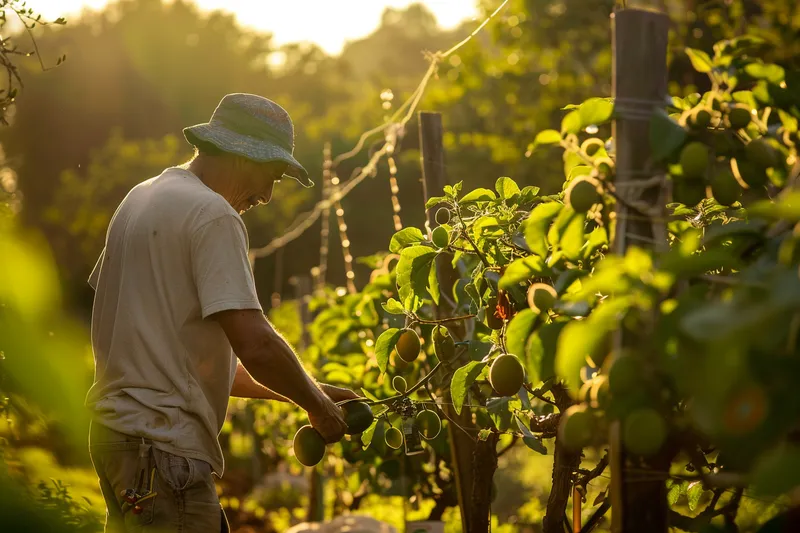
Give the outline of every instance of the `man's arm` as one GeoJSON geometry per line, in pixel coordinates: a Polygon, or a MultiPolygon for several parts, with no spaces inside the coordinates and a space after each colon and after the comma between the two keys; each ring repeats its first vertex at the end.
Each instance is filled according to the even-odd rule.
{"type": "MultiPolygon", "coordinates": [[[[231,392],[231,396],[250,399],[259,399],[272,400],[282,402],[290,402],[291,400],[276,393],[255,380],[249,373],[240,361],[237,366],[236,372],[233,385],[231,392]]],[[[350,390],[323,383],[319,383],[319,387],[332,401],[337,402],[355,398],[359,398],[357,394],[350,390]]]]}
{"type": "Polygon", "coordinates": [[[292,401],[308,412],[310,422],[328,442],[338,441],[343,435],[346,428],[342,412],[305,371],[291,347],[269,323],[260,310],[255,309],[222,311],[211,315],[221,325],[235,353],[247,371],[256,381],[272,391],[292,401]]]}

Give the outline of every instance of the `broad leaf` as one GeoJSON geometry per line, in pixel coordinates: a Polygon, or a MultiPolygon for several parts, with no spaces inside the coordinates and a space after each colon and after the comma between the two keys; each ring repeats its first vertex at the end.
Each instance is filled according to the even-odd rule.
{"type": "Polygon", "coordinates": [[[534,140],[530,145],[526,154],[529,156],[538,146],[556,144],[560,143],[562,136],[558,131],[551,129],[541,131],[537,134],[534,140]]]}
{"type": "Polygon", "coordinates": [[[525,348],[528,338],[532,331],[539,313],[527,308],[516,314],[509,323],[506,330],[506,347],[508,352],[522,358],[525,352],[525,348]]]}
{"type": "Polygon", "coordinates": [[[394,348],[401,333],[401,330],[397,328],[390,328],[381,333],[381,334],[376,341],[375,348],[375,354],[379,369],[382,373],[386,371],[388,364],[390,353],[394,348]]]}
{"type": "Polygon", "coordinates": [[[702,73],[706,73],[711,71],[713,67],[713,62],[707,53],[701,50],[686,48],[686,52],[695,70],[702,73]]]}
{"type": "Polygon", "coordinates": [[[581,104],[579,111],[580,120],[582,129],[590,125],[599,125],[608,121],[612,115],[614,106],[613,102],[608,99],[594,97],[596,98],[590,98],[581,104]]]}
{"type": "Polygon", "coordinates": [[[535,437],[531,437],[525,436],[522,440],[525,445],[530,449],[539,453],[543,455],[547,455],[547,449],[539,438],[535,437]]]}
{"type": "Polygon", "coordinates": [[[446,196],[439,196],[435,197],[432,197],[428,199],[425,206],[426,210],[430,209],[438,204],[446,202],[449,198],[446,196]]]}
{"type": "Polygon", "coordinates": [[[398,290],[401,302],[406,310],[414,312],[420,308],[424,299],[431,296],[428,289],[431,271],[435,266],[436,251],[427,246],[416,245],[403,249],[396,268],[398,290]]]}
{"type": "Polygon", "coordinates": [[[580,132],[581,128],[581,119],[579,110],[573,110],[568,113],[562,120],[561,127],[561,134],[569,133],[576,134],[580,132]]]}
{"type": "Polygon", "coordinates": [[[393,235],[390,242],[389,250],[394,253],[400,253],[405,248],[411,245],[420,243],[425,241],[425,237],[420,229],[413,227],[409,227],[401,230],[393,235]]]}
{"type": "Polygon", "coordinates": [[[548,270],[542,257],[536,256],[530,256],[516,260],[509,264],[499,282],[499,287],[504,290],[534,277],[540,277],[547,274],[548,270]]]}
{"type": "Polygon", "coordinates": [[[553,322],[545,325],[538,329],[528,340],[526,347],[526,374],[529,381],[534,384],[552,377],[555,375],[554,365],[559,337],[567,322],[553,322]]]}
{"type": "Polygon", "coordinates": [[[532,252],[540,257],[545,258],[548,252],[547,233],[550,224],[562,209],[563,205],[558,202],[548,202],[537,205],[531,212],[529,216],[522,225],[522,230],[524,234],[526,243],[532,252]]]}
{"type": "Polygon", "coordinates": [[[777,85],[785,79],[785,72],[783,68],[778,65],[772,64],[756,63],[752,63],[745,66],[744,71],[750,76],[757,79],[764,79],[769,82],[777,85]]]}
{"type": "Polygon", "coordinates": [[[490,201],[496,199],[496,196],[494,192],[488,189],[484,188],[478,188],[473,190],[468,193],[462,198],[459,201],[460,204],[483,201],[490,201]]]}
{"type": "Polygon", "coordinates": [[[405,310],[400,302],[393,298],[389,298],[388,301],[381,304],[383,309],[388,313],[393,314],[404,314],[405,310]]]}
{"type": "Polygon", "coordinates": [[[361,440],[362,444],[365,449],[371,445],[376,428],[378,423],[383,423],[382,419],[375,418],[372,423],[361,435],[361,440]]]}
{"type": "Polygon", "coordinates": [[[479,375],[486,365],[486,362],[471,361],[464,366],[458,369],[454,374],[451,381],[450,388],[451,396],[456,413],[460,413],[467,395],[469,388],[479,375]]]}
{"type": "Polygon", "coordinates": [[[496,183],[495,187],[500,198],[506,199],[510,198],[515,195],[520,193],[519,187],[515,181],[508,177],[499,177],[496,183]]]}
{"type": "Polygon", "coordinates": [[[688,506],[690,511],[694,511],[696,509],[701,497],[704,490],[702,482],[698,481],[694,481],[689,484],[686,491],[687,495],[688,502],[688,506]]]}
{"type": "Polygon", "coordinates": [[[649,134],[652,153],[652,157],[658,161],[665,160],[683,144],[686,138],[687,134],[684,128],[674,120],[663,110],[657,109],[654,113],[650,122],[649,134]]]}

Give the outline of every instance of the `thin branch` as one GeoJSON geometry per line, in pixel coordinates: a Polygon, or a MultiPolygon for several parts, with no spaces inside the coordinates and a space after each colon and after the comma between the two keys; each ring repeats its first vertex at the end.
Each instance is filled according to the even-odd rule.
{"type": "Polygon", "coordinates": [[[515,445],[518,441],[520,437],[516,434],[514,434],[510,443],[505,447],[496,453],[498,458],[509,452],[515,445]]]}

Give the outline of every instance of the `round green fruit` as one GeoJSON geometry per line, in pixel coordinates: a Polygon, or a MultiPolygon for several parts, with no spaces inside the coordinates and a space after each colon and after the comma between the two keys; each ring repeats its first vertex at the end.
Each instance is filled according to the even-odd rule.
{"type": "Polygon", "coordinates": [[[690,118],[690,124],[693,128],[700,129],[704,129],[708,127],[711,121],[711,115],[709,111],[705,109],[701,108],[697,108],[691,113],[690,118]]]}
{"type": "Polygon", "coordinates": [[[310,425],[305,425],[298,430],[293,439],[293,448],[295,455],[299,462],[305,466],[314,466],[320,462],[324,456],[326,444],[322,436],[310,425]]]}
{"type": "Polygon", "coordinates": [[[421,347],[421,343],[419,337],[415,331],[406,328],[402,330],[395,347],[396,352],[400,359],[407,363],[410,363],[416,360],[419,354],[421,347]]]}
{"type": "Polygon", "coordinates": [[[594,416],[582,405],[573,405],[565,411],[560,422],[559,429],[560,443],[570,450],[579,450],[589,445],[592,441],[594,426],[594,416]]]}
{"type": "Polygon", "coordinates": [[[420,432],[423,437],[428,440],[436,438],[439,434],[442,427],[441,420],[437,413],[431,410],[422,410],[416,416],[416,422],[420,432]]]}
{"type": "Polygon", "coordinates": [[[602,200],[602,198],[598,189],[599,182],[592,178],[583,176],[574,179],[566,191],[566,200],[576,213],[585,213],[602,200]]]}
{"type": "Polygon", "coordinates": [[[440,249],[447,247],[450,243],[450,237],[446,227],[441,226],[437,226],[432,232],[432,241],[435,246],[440,249]]]}
{"type": "Polygon", "coordinates": [[[660,450],[667,436],[667,425],[661,414],[651,408],[640,408],[630,413],[625,419],[623,429],[623,444],[628,451],[636,455],[651,456],[660,450]]]}
{"type": "Polygon", "coordinates": [[[450,213],[449,209],[445,207],[441,207],[436,211],[435,216],[435,221],[439,224],[447,224],[450,219],[450,213]]]}
{"type": "Polygon", "coordinates": [[[373,414],[370,406],[363,402],[350,402],[342,406],[345,416],[345,421],[347,425],[347,429],[346,434],[353,435],[361,433],[370,427],[373,421],[373,414]]]}
{"type": "Polygon", "coordinates": [[[741,107],[734,107],[730,112],[728,116],[729,122],[732,129],[741,129],[746,127],[750,124],[751,118],[751,114],[749,110],[745,108],[741,107]]]}
{"type": "Polygon", "coordinates": [[[555,288],[545,283],[534,283],[529,288],[527,294],[528,304],[530,308],[537,312],[542,313],[548,312],[554,306],[557,299],[557,294],[555,288]]]}
{"type": "Polygon", "coordinates": [[[680,156],[680,164],[683,170],[683,175],[685,178],[692,179],[702,178],[705,174],[708,167],[709,159],[709,154],[708,149],[703,143],[695,141],[688,144],[682,149],[680,156]]]}
{"type": "Polygon", "coordinates": [[[768,177],[765,169],[758,166],[748,160],[742,159],[737,159],[736,162],[738,171],[741,178],[749,187],[755,189],[764,187],[768,181],[768,177]]]}
{"type": "Polygon", "coordinates": [[[745,146],[745,153],[748,160],[758,167],[765,169],[773,167],[777,164],[777,155],[776,151],[767,141],[761,138],[752,141],[745,146]]]}
{"type": "Polygon", "coordinates": [[[395,391],[401,394],[405,394],[408,388],[406,380],[401,376],[398,375],[393,377],[392,381],[392,385],[395,391]]]}
{"type": "Polygon", "coordinates": [[[693,207],[706,198],[706,185],[701,181],[685,181],[681,180],[673,183],[673,200],[686,206],[693,207]]]}
{"type": "Polygon", "coordinates": [[[742,189],[738,182],[735,178],[731,170],[726,168],[717,172],[712,176],[710,184],[713,196],[717,202],[723,205],[730,206],[739,200],[742,194],[742,189]]]}
{"type": "Polygon", "coordinates": [[[393,449],[397,449],[401,447],[403,442],[403,436],[400,430],[394,427],[389,427],[386,431],[384,436],[385,442],[388,447],[393,449]]]}
{"type": "Polygon", "coordinates": [[[502,396],[511,396],[516,394],[522,386],[524,382],[524,369],[521,362],[516,356],[509,354],[503,354],[496,358],[491,365],[489,373],[489,381],[495,391],[502,396]]]}
{"type": "Polygon", "coordinates": [[[623,396],[635,390],[641,383],[643,376],[643,365],[637,356],[629,354],[624,354],[613,361],[608,373],[608,383],[609,391],[615,396],[623,396]]]}
{"type": "Polygon", "coordinates": [[[447,328],[443,326],[436,326],[433,331],[432,338],[434,346],[434,351],[437,357],[441,361],[447,361],[452,359],[455,355],[455,343],[447,328]]]}

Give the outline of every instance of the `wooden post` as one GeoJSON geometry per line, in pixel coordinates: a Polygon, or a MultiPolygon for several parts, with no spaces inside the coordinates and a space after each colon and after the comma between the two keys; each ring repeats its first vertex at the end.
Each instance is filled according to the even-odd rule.
{"type": "MultiPolygon", "coordinates": [[[[447,182],[444,163],[443,134],[441,114],[432,112],[419,112],[419,126],[424,199],[426,203],[429,197],[439,195],[447,182]]],[[[472,466],[475,441],[460,429],[449,423],[448,434],[451,448],[458,500],[462,521],[463,531],[471,531],[469,507],[473,483],[472,466]]],[[[444,296],[450,290],[457,276],[445,254],[440,254],[437,260],[437,275],[440,280],[449,280],[440,284],[443,296],[439,306],[435,306],[434,313],[436,317],[447,316],[449,307],[444,296]]],[[[470,408],[464,407],[458,415],[450,404],[445,403],[442,408],[448,418],[455,421],[464,428],[474,428],[470,408]]],[[[464,338],[463,326],[456,325],[450,328],[451,333],[456,340],[464,338]]],[[[431,229],[435,227],[434,215],[438,207],[434,206],[427,211],[427,222],[431,229]]]]}
{"type": "MultiPolygon", "coordinates": [[[[667,90],[667,67],[666,62],[669,18],[662,13],[627,8],[612,14],[613,56],[613,92],[617,117],[613,125],[613,134],[616,156],[616,186],[621,195],[632,189],[625,186],[626,182],[651,178],[646,172],[648,168],[655,175],[650,162],[649,117],[656,107],[664,107],[667,90]]],[[[615,422],[610,429],[610,459],[611,473],[612,531],[616,533],[667,533],[668,514],[665,477],[670,462],[662,460],[645,465],[637,464],[635,473],[629,469],[628,458],[621,441],[620,422],[615,422]]],[[[658,214],[652,221],[640,216],[630,217],[627,207],[618,202],[614,248],[617,254],[624,255],[630,244],[651,249],[658,244],[662,234],[657,225],[664,217],[658,214]]],[[[665,209],[661,203],[659,186],[644,191],[638,199],[657,211],[665,209]]],[[[615,358],[630,341],[620,329],[614,338],[615,358]]]]}

